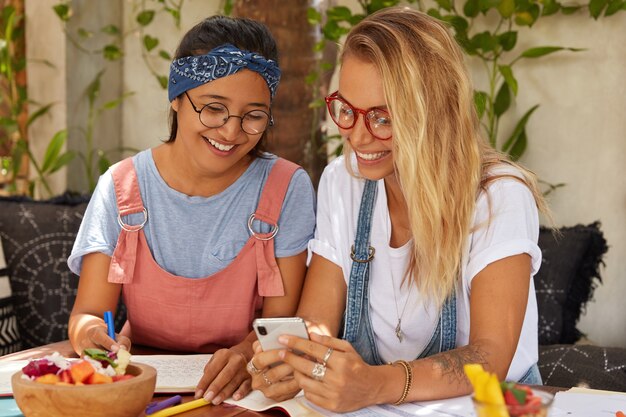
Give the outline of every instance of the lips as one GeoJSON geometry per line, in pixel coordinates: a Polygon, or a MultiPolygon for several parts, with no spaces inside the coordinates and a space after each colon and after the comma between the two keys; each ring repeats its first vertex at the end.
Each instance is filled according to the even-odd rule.
{"type": "Polygon", "coordinates": [[[226,145],[218,142],[212,139],[207,137],[203,137],[207,143],[208,143],[218,150],[223,152],[227,152],[233,149],[236,145],[226,145]]]}
{"type": "Polygon", "coordinates": [[[389,151],[376,152],[370,153],[366,153],[355,151],[356,155],[360,158],[367,161],[375,161],[382,158],[386,156],[391,152],[389,151]]]}

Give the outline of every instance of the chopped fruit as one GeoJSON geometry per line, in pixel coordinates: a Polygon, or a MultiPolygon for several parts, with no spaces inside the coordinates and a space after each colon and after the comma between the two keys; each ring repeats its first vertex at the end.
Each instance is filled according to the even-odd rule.
{"type": "Polygon", "coordinates": [[[112,377],[98,373],[94,372],[85,382],[87,384],[104,384],[111,383],[113,382],[112,377]]]}
{"type": "Polygon", "coordinates": [[[130,362],[131,355],[128,351],[124,349],[120,349],[117,353],[117,366],[115,369],[117,375],[124,375],[127,367],[130,362]]]}
{"type": "Polygon", "coordinates": [[[116,375],[112,377],[113,382],[123,381],[126,380],[134,378],[134,376],[132,375],[126,374],[124,375],[116,375]]]}
{"type": "Polygon", "coordinates": [[[40,383],[47,384],[55,384],[59,382],[61,382],[60,381],[59,377],[55,374],[46,374],[36,378],[35,381],[40,383]]]}
{"type": "Polygon", "coordinates": [[[71,384],[74,382],[70,371],[68,370],[63,370],[58,374],[60,378],[61,382],[71,384]]]}
{"type": "Polygon", "coordinates": [[[86,381],[95,371],[94,367],[89,363],[85,361],[77,361],[70,366],[70,371],[73,381],[77,382],[81,382],[85,383],[86,381]]]}

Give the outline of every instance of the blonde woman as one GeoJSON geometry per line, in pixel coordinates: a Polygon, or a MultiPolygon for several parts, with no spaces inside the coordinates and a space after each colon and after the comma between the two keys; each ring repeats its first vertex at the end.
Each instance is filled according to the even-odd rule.
{"type": "Polygon", "coordinates": [[[459,46],[442,23],[420,12],[405,8],[387,8],[365,19],[348,34],[343,51],[338,91],[327,97],[328,109],[344,140],[345,155],[327,166],[319,186],[316,236],[309,244],[311,261],[298,314],[316,325],[309,341],[286,335],[279,339],[287,349],[262,352],[258,349],[247,369],[253,374],[253,387],[276,399],[285,399],[302,388],[308,400],[327,409],[344,412],[375,404],[446,398],[469,393],[471,388],[463,373],[463,364],[479,363],[502,379],[541,384],[537,366],[537,309],[532,277],[540,267],[541,253],[538,247],[538,209],[545,209],[532,174],[491,149],[482,140],[472,98],[472,88],[459,46]],[[297,349],[308,356],[291,353],[297,349]]]}

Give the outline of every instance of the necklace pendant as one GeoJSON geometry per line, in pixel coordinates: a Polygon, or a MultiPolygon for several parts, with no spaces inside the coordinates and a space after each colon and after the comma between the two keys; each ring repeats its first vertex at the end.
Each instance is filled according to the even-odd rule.
{"type": "Polygon", "coordinates": [[[400,342],[404,341],[403,340],[404,335],[403,335],[401,327],[401,318],[399,318],[398,321],[397,325],[395,328],[395,333],[399,341],[400,342]]]}

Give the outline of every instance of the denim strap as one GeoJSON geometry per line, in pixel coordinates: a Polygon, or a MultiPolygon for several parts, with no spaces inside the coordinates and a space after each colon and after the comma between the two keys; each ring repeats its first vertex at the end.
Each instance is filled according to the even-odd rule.
{"type": "Polygon", "coordinates": [[[368,291],[369,273],[369,262],[373,259],[374,251],[369,245],[371,230],[371,221],[376,197],[377,185],[376,181],[366,180],[361,200],[355,243],[352,249],[351,255],[353,260],[348,289],[346,311],[344,319],[344,329],[343,338],[352,343],[355,341],[357,336],[364,302],[367,302],[368,296],[364,293],[368,291]]]}

